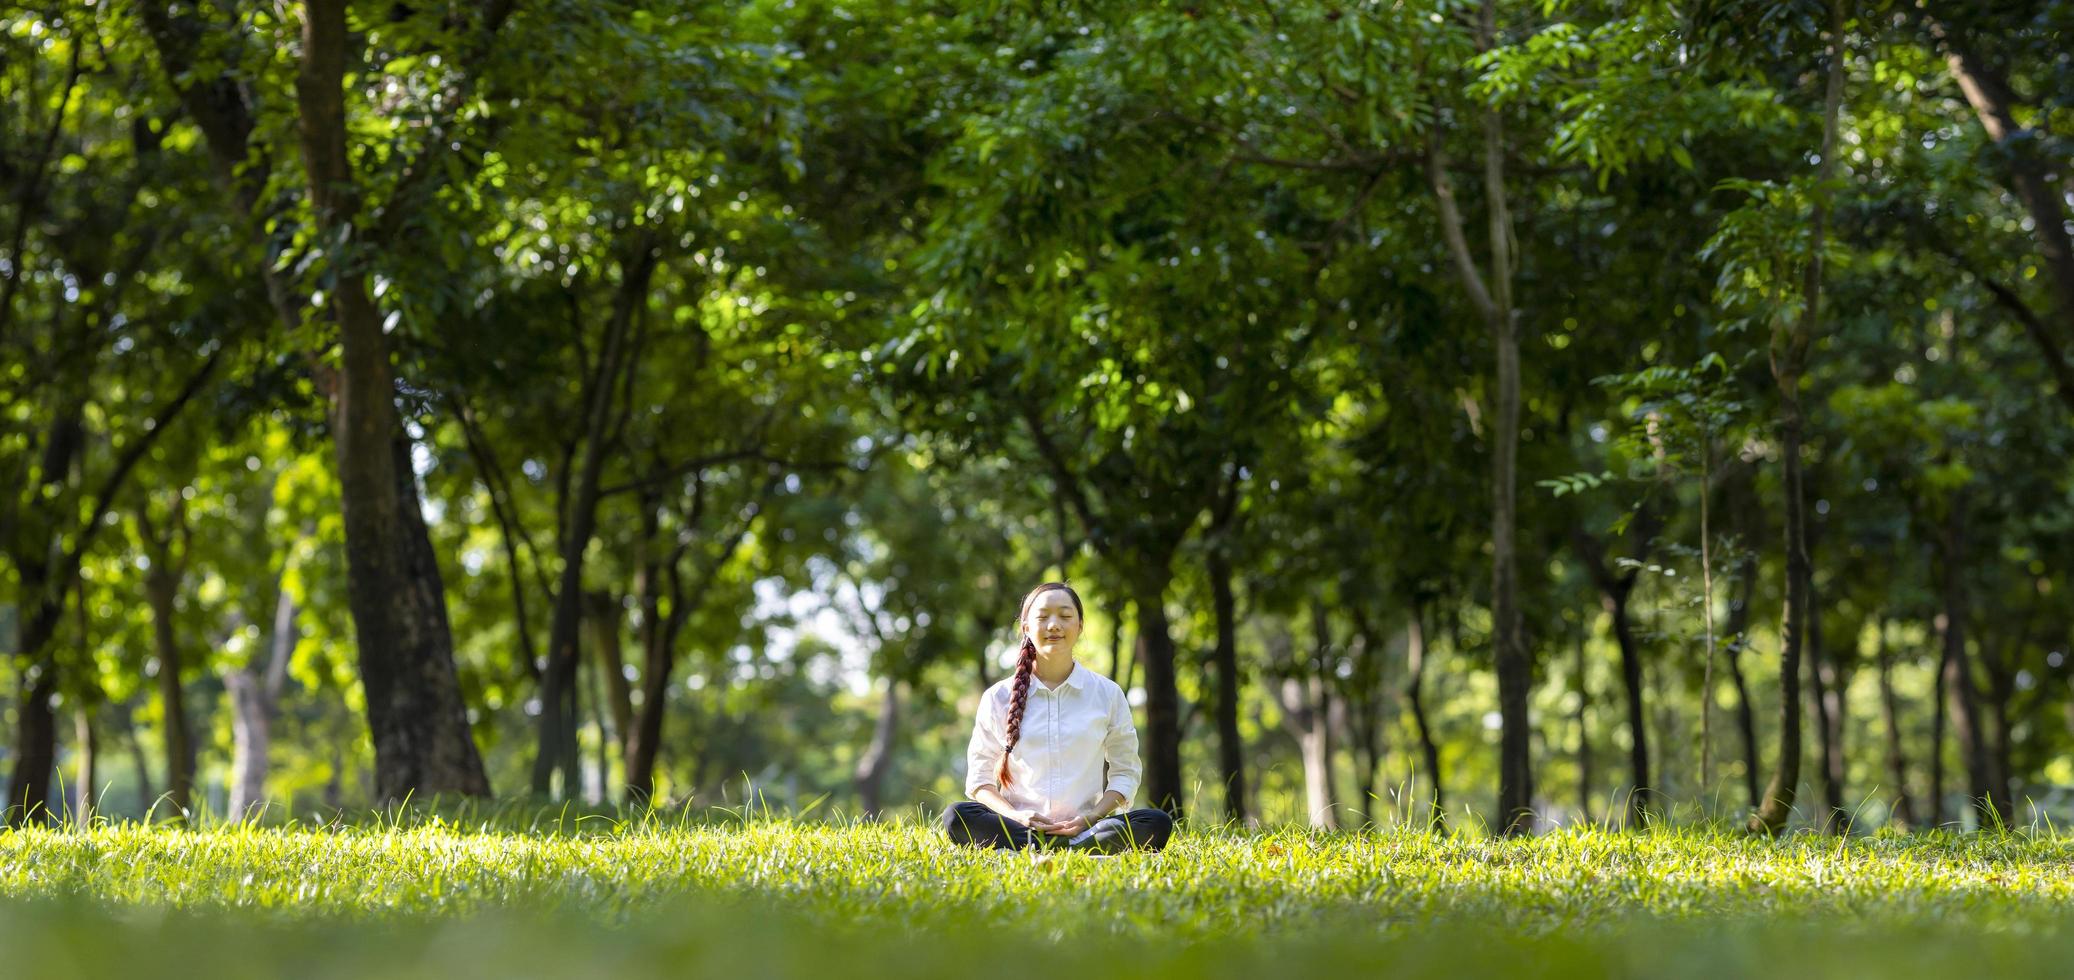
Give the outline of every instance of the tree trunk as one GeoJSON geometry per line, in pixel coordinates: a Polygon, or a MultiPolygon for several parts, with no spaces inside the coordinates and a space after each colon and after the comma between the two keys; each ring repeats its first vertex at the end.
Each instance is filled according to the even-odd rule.
{"type": "MultiPolygon", "coordinates": [[[[680,567],[690,539],[682,537],[669,554],[658,559],[651,551],[643,559],[636,590],[642,596],[644,664],[641,679],[643,698],[633,722],[635,731],[627,749],[626,798],[630,805],[646,804],[653,796],[655,767],[667,702],[667,692],[681,632],[688,619],[702,604],[712,582],[745,540],[765,501],[779,483],[775,475],[765,482],[760,496],[744,512],[744,516],[696,582],[687,586],[680,567]],[[668,581],[669,611],[666,617],[660,614],[663,581],[668,581]]],[[[643,508],[643,549],[655,540],[658,525],[655,507],[643,508]]],[[[704,485],[700,480],[686,524],[698,526],[703,515],[704,485]]],[[[696,773],[691,784],[696,789],[700,785],[696,773]]],[[[698,764],[703,767],[707,757],[702,754],[698,764]]]]}
{"type": "Polygon", "coordinates": [[[134,708],[130,703],[123,703],[113,714],[120,739],[128,746],[130,758],[138,780],[138,800],[140,813],[149,810],[158,794],[153,781],[146,752],[137,733],[133,718],[134,708]]]}
{"type": "Polygon", "coordinates": [[[596,652],[601,676],[605,683],[604,701],[609,711],[612,743],[624,747],[630,738],[633,714],[630,682],[626,675],[620,628],[620,599],[608,592],[596,591],[586,597],[586,612],[591,631],[592,646],[596,652]]]}
{"type": "Polygon", "coordinates": [[[1754,711],[1740,658],[1748,648],[1748,625],[1751,612],[1757,564],[1754,556],[1745,559],[1739,572],[1738,596],[1733,600],[1725,635],[1728,644],[1724,660],[1737,696],[1736,717],[1744,753],[1744,780],[1749,806],[1754,810],[1761,805],[1759,780],[1760,762],[1754,711]]]}
{"type": "Polygon", "coordinates": [[[1219,755],[1224,785],[1228,819],[1244,826],[1248,821],[1242,741],[1238,724],[1238,703],[1242,683],[1236,653],[1236,607],[1230,563],[1221,547],[1213,545],[1208,561],[1216,632],[1216,644],[1212,659],[1217,676],[1216,697],[1216,721],[1219,737],[1219,755]]]}
{"type": "Polygon", "coordinates": [[[1311,743],[1315,746],[1315,759],[1310,751],[1305,752],[1307,777],[1315,763],[1323,798],[1313,796],[1313,804],[1323,804],[1326,821],[1322,826],[1313,816],[1313,825],[1335,828],[1340,824],[1337,808],[1340,796],[1334,765],[1337,746],[1336,724],[1342,713],[1333,693],[1332,678],[1336,675],[1331,624],[1323,601],[1314,601],[1311,618],[1313,629],[1313,652],[1308,684],[1313,708],[1312,720],[1315,730],[1311,743]]]}
{"type": "Polygon", "coordinates": [[[666,646],[667,627],[663,617],[664,582],[674,581],[675,550],[666,555],[660,551],[660,493],[644,491],[637,501],[641,530],[635,564],[634,599],[640,615],[636,638],[641,657],[639,683],[642,697],[625,732],[624,798],[628,807],[649,805],[654,791],[653,773],[673,658],[666,646]]]}
{"type": "Polygon", "coordinates": [[[1167,558],[1153,558],[1136,578],[1134,592],[1138,616],[1138,633],[1135,659],[1144,665],[1146,697],[1145,777],[1142,805],[1159,808],[1179,819],[1184,803],[1180,761],[1180,736],[1175,647],[1163,601],[1172,577],[1167,558]]]}
{"type": "Polygon", "coordinates": [[[583,778],[583,798],[588,804],[601,804],[606,797],[609,781],[610,760],[614,741],[608,729],[602,686],[599,681],[602,665],[594,661],[580,672],[587,682],[587,690],[583,693],[594,731],[596,750],[592,766],[585,771],[583,778]]]}
{"type": "Polygon", "coordinates": [[[557,501],[561,509],[559,550],[561,566],[550,622],[547,669],[543,673],[538,740],[532,774],[532,791],[543,796],[552,792],[555,773],[560,772],[565,796],[576,779],[576,738],[575,691],[583,601],[582,578],[585,557],[595,533],[605,462],[627,407],[617,395],[638,360],[636,331],[644,312],[658,255],[643,237],[621,264],[621,281],[616,291],[597,365],[585,385],[586,399],[581,457],[567,496],[557,501]]]}
{"type": "MultiPolygon", "coordinates": [[[[2009,707],[2015,690],[2015,675],[2001,653],[1983,644],[1982,661],[1988,676],[1989,702],[1986,715],[1994,722],[1993,736],[1989,743],[1988,757],[1990,786],[2001,794],[2002,808],[2005,826],[2014,819],[2014,799],[2010,778],[2011,768],[2009,707]]],[[[2021,643],[2020,637],[2012,642],[2021,643]]]]}
{"type": "Polygon", "coordinates": [[[1602,591],[1602,605],[1609,616],[1620,653],[1620,666],[1626,705],[1626,719],[1630,735],[1630,767],[1632,784],[1625,810],[1625,823],[1632,828],[1646,827],[1655,817],[1657,809],[1651,767],[1646,705],[1647,693],[1639,640],[1634,631],[1629,611],[1629,599],[1635,580],[1632,573],[1620,577],[1612,591],[1602,591]]]}
{"type": "Polygon", "coordinates": [[[1904,751],[1897,695],[1891,681],[1892,653],[1888,643],[1888,624],[1883,615],[1877,622],[1878,635],[1877,642],[1878,672],[1883,726],[1886,738],[1886,760],[1896,796],[1892,818],[1902,829],[1913,828],[1917,823],[1911,796],[1908,791],[1908,765],[1904,751]]]}
{"type": "MultiPolygon", "coordinates": [[[[384,801],[445,793],[486,796],[490,790],[468,727],[453,660],[451,635],[436,558],[423,523],[409,461],[408,442],[395,412],[386,338],[366,284],[366,244],[355,225],[360,204],[348,154],[342,83],[351,45],[342,0],[317,0],[304,6],[303,59],[296,81],[300,143],[318,230],[326,241],[353,243],[326,253],[335,287],[332,300],[343,355],[338,370],[312,361],[312,379],[330,401],[347,544],[348,593],[376,767],[375,793],[384,801]]],[[[232,199],[231,215],[272,259],[278,250],[269,225],[277,204],[264,196],[271,172],[250,144],[256,124],[246,83],[206,55],[212,26],[167,5],[146,5],[139,11],[168,79],[207,140],[214,175],[232,199]]],[[[267,297],[284,329],[299,329],[308,298],[270,264],[259,270],[267,297]]]]}
{"type": "Polygon", "coordinates": [[[91,707],[81,705],[74,708],[74,727],[75,781],[71,810],[75,825],[84,828],[90,826],[97,805],[99,741],[91,707]]]}
{"type": "Polygon", "coordinates": [[[659,636],[646,646],[641,682],[642,698],[627,748],[625,786],[625,797],[630,807],[651,802],[654,790],[654,773],[661,736],[670,675],[674,660],[666,641],[659,636]]]}
{"type": "MultiPolygon", "coordinates": [[[[1125,628],[1126,610],[1118,609],[1113,621],[1111,651],[1111,670],[1109,676],[1121,685],[1124,681],[1125,659],[1125,628]]],[[[991,684],[986,668],[986,660],[983,646],[981,646],[979,680],[979,686],[982,693],[991,684]]]]}
{"type": "Polygon", "coordinates": [[[1423,619],[1424,603],[1415,601],[1407,626],[1407,672],[1404,694],[1412,715],[1417,736],[1419,740],[1421,757],[1431,788],[1428,826],[1437,826],[1443,822],[1445,811],[1444,784],[1437,744],[1425,706],[1423,683],[1428,653],[1423,619]]]}
{"type": "Polygon", "coordinates": [[[1355,623],[1354,637],[1350,642],[1351,667],[1339,696],[1346,724],[1346,739],[1353,744],[1358,813],[1363,827],[1380,827],[1384,823],[1378,813],[1380,776],[1385,752],[1382,736],[1387,722],[1387,682],[1385,645],[1367,617],[1355,606],[1346,610],[1355,623]]]}
{"type": "MultiPolygon", "coordinates": [[[[1802,315],[1790,322],[1780,318],[1774,324],[1770,353],[1771,368],[1780,396],[1781,461],[1785,496],[1787,589],[1781,624],[1781,713],[1779,761],[1760,806],[1747,825],[1752,832],[1775,836],[1783,831],[1797,793],[1803,751],[1800,706],[1801,651],[1811,602],[1811,570],[1807,547],[1804,463],[1801,458],[1805,423],[1799,389],[1813,341],[1819,311],[1829,192],[1818,191],[1811,219],[1810,257],[1804,271],[1802,315]]],[[[1831,0],[1823,133],[1817,183],[1826,187],[1834,171],[1838,123],[1843,93],[1844,15],[1842,0],[1831,0]]]]}
{"type": "Polygon", "coordinates": [[[865,819],[877,820],[881,813],[883,802],[882,796],[884,777],[891,767],[900,711],[899,682],[891,677],[885,679],[880,708],[870,743],[856,765],[853,777],[865,819]]]}
{"type": "MultiPolygon", "coordinates": [[[[1496,405],[1493,433],[1493,644],[1502,722],[1498,813],[1508,836],[1532,830],[1533,778],[1529,700],[1532,689],[1532,657],[1526,643],[1518,594],[1516,536],[1516,470],[1520,406],[1519,351],[1512,288],[1513,265],[1511,220],[1508,213],[1504,171],[1505,139],[1501,113],[1494,108],[1485,113],[1485,192],[1489,231],[1491,296],[1486,316],[1496,352],[1496,405]]],[[[1481,9],[1478,48],[1487,51],[1495,42],[1495,0],[1484,0],[1481,9]]]]}
{"type": "MultiPolygon", "coordinates": [[[[1488,222],[1489,273],[1487,278],[1470,249],[1448,171],[1440,130],[1435,127],[1427,142],[1427,177],[1439,212],[1441,230],[1459,277],[1492,339],[1495,352],[1492,458],[1492,576],[1493,654],[1501,715],[1499,812],[1502,833],[1510,835],[1531,831],[1533,794],[1529,700],[1532,682],[1532,658],[1524,640],[1522,615],[1518,603],[1516,536],[1516,460],[1519,424],[1519,355],[1512,292],[1513,275],[1512,232],[1505,186],[1503,120],[1496,109],[1483,113],[1485,199],[1488,222]]],[[[1480,7],[1476,43],[1480,53],[1495,45],[1495,0],[1484,0],[1480,7]]]]}
{"type": "Polygon", "coordinates": [[[226,817],[232,820],[254,819],[261,815],[253,810],[265,800],[265,781],[268,773],[272,723],[286,675],[287,665],[296,642],[296,605],[288,591],[276,586],[276,606],[269,638],[268,658],[262,670],[255,671],[249,666],[224,676],[233,707],[233,762],[226,817]]]}
{"type": "Polygon", "coordinates": [[[1798,397],[1799,369],[1775,369],[1782,398],[1782,452],[1786,501],[1787,597],[1782,619],[1781,686],[1781,716],[1778,766],[1750,823],[1750,830],[1775,836],[1783,830],[1796,796],[1802,754],[1800,660],[1809,597],[1808,564],[1802,533],[1804,525],[1800,458],[1802,422],[1798,397]]]}
{"type": "Polygon", "coordinates": [[[1971,802],[1978,809],[1983,828],[1994,822],[2006,827],[2012,813],[2006,787],[1995,787],[1990,751],[1981,723],[1981,712],[1966,637],[1968,599],[1965,585],[1967,553],[1963,494],[1954,494],[1942,538],[1943,667],[1946,692],[1950,700],[1950,721],[1966,764],[1971,802]]]}
{"type": "Polygon", "coordinates": [[[17,728],[6,823],[13,828],[35,821],[51,820],[52,773],[56,762],[56,716],[53,701],[57,693],[55,664],[46,656],[34,662],[24,673],[20,696],[16,704],[17,728]]]}
{"type": "Polygon", "coordinates": [[[1710,427],[1701,440],[1701,469],[1699,485],[1700,520],[1700,547],[1702,574],[1702,610],[1705,662],[1701,691],[1702,717],[1699,742],[1701,760],[1698,789],[1702,797],[1713,793],[1712,770],[1713,748],[1712,720],[1715,697],[1714,664],[1717,649],[1715,631],[1713,569],[1711,542],[1711,517],[1713,434],[1710,427]]]}
{"type": "Polygon", "coordinates": [[[458,681],[441,579],[418,504],[409,452],[393,402],[395,387],[381,315],[368,290],[366,262],[354,233],[361,206],[349,156],[343,78],[352,53],[344,0],[311,0],[305,6],[301,63],[296,82],[300,138],[316,225],[327,242],[355,242],[351,249],[327,251],[325,258],[333,282],[328,304],[339,330],[341,352],[333,424],[346,542],[348,593],[376,763],[376,797],[386,802],[444,794],[487,795],[490,790],[471,733],[458,681]]]}
{"type": "Polygon", "coordinates": [[[224,679],[233,712],[233,757],[226,818],[233,820],[253,819],[260,815],[253,810],[263,799],[271,732],[270,709],[260,685],[249,672],[240,670],[226,675],[224,679]]]}
{"type": "Polygon", "coordinates": [[[1823,812],[1816,822],[1824,833],[1840,832],[1848,816],[1844,799],[1840,728],[1841,703],[1834,688],[1836,679],[1833,665],[1829,663],[1821,627],[1821,608],[1819,602],[1810,605],[1806,643],[1807,679],[1810,683],[1811,703],[1816,719],[1824,802],[1823,812]]]}
{"type": "Polygon", "coordinates": [[[166,767],[168,775],[170,803],[184,815],[191,811],[196,761],[180,676],[183,669],[183,660],[174,629],[175,608],[179,579],[166,561],[169,549],[157,548],[157,558],[145,575],[145,587],[153,621],[154,650],[158,661],[156,679],[160,703],[166,767]]]}
{"type": "MultiPolygon", "coordinates": [[[[1124,663],[1121,675],[1116,679],[1127,695],[1136,685],[1136,674],[1141,658],[1137,656],[1138,644],[1135,638],[1130,642],[1125,644],[1123,649],[1131,655],[1124,663]]],[[[1132,606],[1129,610],[1135,620],[1136,608],[1132,606]]],[[[1122,635],[1121,627],[1119,627],[1119,641],[1122,635]]],[[[1123,615],[1124,611],[1119,609],[1119,616],[1123,615]]]]}
{"type": "Polygon", "coordinates": [[[1946,614],[1940,613],[1935,617],[1934,624],[1940,635],[1938,668],[1933,681],[1932,706],[1933,714],[1930,747],[1929,800],[1931,828],[1939,828],[1945,824],[1944,794],[1945,743],[1948,726],[1949,687],[1948,680],[1951,674],[1951,644],[1941,638],[1946,629],[1946,614]]]}
{"type": "MultiPolygon", "coordinates": [[[[347,542],[348,594],[375,758],[375,792],[385,802],[426,794],[488,795],[489,787],[468,726],[454,663],[443,588],[410,470],[408,440],[395,413],[386,339],[367,288],[364,236],[357,233],[358,192],[347,151],[342,83],[351,44],[341,0],[318,0],[305,6],[302,62],[296,81],[300,141],[317,228],[328,241],[354,243],[326,253],[334,279],[333,305],[343,356],[338,370],[312,361],[313,381],[330,402],[347,542]]],[[[207,140],[214,175],[232,199],[231,215],[271,258],[278,251],[269,225],[277,204],[264,196],[271,172],[249,143],[257,128],[245,82],[205,54],[214,27],[166,5],[147,5],[139,11],[168,79],[207,140]]],[[[267,297],[284,329],[299,329],[308,298],[270,264],[259,270],[267,297]]],[[[507,5],[494,7],[484,28],[493,32],[511,10],[507,5]]]]}
{"type": "Polygon", "coordinates": [[[1327,703],[1327,686],[1322,678],[1315,676],[1283,679],[1277,689],[1278,699],[1281,703],[1286,726],[1299,745],[1304,777],[1307,823],[1313,828],[1332,829],[1337,827],[1332,767],[1332,748],[1327,703]]]}
{"type": "Polygon", "coordinates": [[[1587,717],[1590,694],[1588,687],[1586,651],[1588,628],[1580,628],[1575,643],[1574,672],[1574,691],[1577,701],[1574,717],[1577,733],[1578,803],[1581,822],[1589,823],[1594,819],[1591,798],[1594,762],[1587,717]]]}

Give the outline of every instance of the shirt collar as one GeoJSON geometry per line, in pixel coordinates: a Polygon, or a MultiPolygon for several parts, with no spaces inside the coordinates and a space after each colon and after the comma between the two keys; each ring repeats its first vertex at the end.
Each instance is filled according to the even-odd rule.
{"type": "MultiPolygon", "coordinates": [[[[1067,677],[1061,681],[1057,687],[1046,689],[1056,693],[1059,689],[1072,688],[1079,691],[1083,686],[1084,676],[1088,674],[1088,670],[1076,661],[1067,677]]],[[[1040,688],[1044,686],[1040,681],[1035,685],[1040,688]]]]}

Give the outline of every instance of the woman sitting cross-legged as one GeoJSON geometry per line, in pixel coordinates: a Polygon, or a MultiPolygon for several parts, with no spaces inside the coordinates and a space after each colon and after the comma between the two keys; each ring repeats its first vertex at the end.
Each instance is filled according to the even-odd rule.
{"type": "Polygon", "coordinates": [[[981,698],[967,755],[966,801],[951,805],[942,816],[946,832],[955,843],[998,848],[1052,847],[1100,853],[1162,848],[1173,831],[1174,819],[1157,808],[1121,811],[1140,782],[1138,740],[1128,701],[1118,684],[1073,661],[1072,651],[1081,633],[1084,611],[1078,594],[1063,582],[1039,585],[1024,600],[1019,617],[1020,654],[1014,676],[990,687],[981,698]]]}

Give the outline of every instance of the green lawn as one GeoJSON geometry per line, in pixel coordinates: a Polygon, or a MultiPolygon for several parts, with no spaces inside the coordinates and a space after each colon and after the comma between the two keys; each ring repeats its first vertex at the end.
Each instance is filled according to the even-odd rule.
{"type": "Polygon", "coordinates": [[[29,965],[49,974],[159,972],[171,963],[207,976],[507,976],[611,970],[621,975],[850,976],[860,971],[931,977],[969,976],[986,957],[1008,957],[1042,978],[1121,972],[1178,978],[1326,969],[1407,975],[1640,976],[1951,974],[2063,976],[2074,970],[2074,841],[2042,836],[1795,837],[1772,843],[1714,831],[1567,832],[1519,842],[1410,833],[1351,834],[1184,832],[1166,853],[1104,859],[953,850],[916,822],[853,826],[773,820],[724,823],[582,821],[528,828],[506,816],[492,822],[185,831],[117,824],[86,832],[35,830],[0,835],[0,973],[29,965]]]}

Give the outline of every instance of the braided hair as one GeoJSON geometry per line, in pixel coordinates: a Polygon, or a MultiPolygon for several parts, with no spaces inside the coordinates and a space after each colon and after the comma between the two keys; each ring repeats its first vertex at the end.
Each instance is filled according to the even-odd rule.
{"type": "Polygon", "coordinates": [[[1065,582],[1042,583],[1025,596],[1017,620],[1017,629],[1020,640],[1019,655],[1011,686],[1011,697],[1006,726],[1006,735],[1003,753],[996,772],[998,786],[1005,788],[1012,784],[1008,756],[1017,744],[1038,652],[1027,626],[1027,618],[1031,606],[1040,595],[1053,590],[1062,590],[1072,599],[1077,615],[1084,617],[1084,609],[1077,593],[1065,582]]]}

